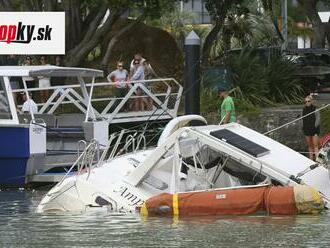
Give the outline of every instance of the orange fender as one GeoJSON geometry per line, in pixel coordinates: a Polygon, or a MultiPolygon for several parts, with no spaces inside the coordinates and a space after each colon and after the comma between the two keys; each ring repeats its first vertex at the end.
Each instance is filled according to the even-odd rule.
{"type": "Polygon", "coordinates": [[[140,210],[141,215],[158,216],[181,216],[185,217],[192,216],[233,215],[242,215],[260,212],[271,214],[292,215],[302,213],[318,213],[324,209],[324,203],[317,191],[308,186],[285,187],[265,186],[252,187],[229,189],[223,189],[173,194],[164,193],[150,198],[144,203],[140,210]]]}

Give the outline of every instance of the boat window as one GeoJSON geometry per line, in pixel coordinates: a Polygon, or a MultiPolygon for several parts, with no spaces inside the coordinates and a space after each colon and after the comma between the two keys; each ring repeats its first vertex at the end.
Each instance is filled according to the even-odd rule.
{"type": "Polygon", "coordinates": [[[12,115],[10,109],[7,92],[6,93],[3,77],[0,77],[0,119],[12,119],[12,115]]]}
{"type": "Polygon", "coordinates": [[[248,167],[243,165],[237,161],[233,159],[229,159],[228,163],[226,165],[223,170],[230,175],[238,179],[241,185],[254,185],[263,182],[266,178],[267,177],[260,172],[262,171],[256,171],[248,167]]]}
{"type": "Polygon", "coordinates": [[[223,172],[230,175],[240,185],[254,185],[263,182],[267,177],[260,172],[262,171],[256,171],[244,165],[240,162],[230,157],[226,154],[215,150],[209,146],[200,142],[200,141],[191,139],[189,140],[187,139],[180,143],[182,159],[181,173],[185,173],[189,179],[189,171],[193,172],[195,168],[204,170],[206,177],[204,178],[211,178],[210,182],[217,186],[218,182],[218,178],[220,180],[224,179],[219,175],[223,172]]]}

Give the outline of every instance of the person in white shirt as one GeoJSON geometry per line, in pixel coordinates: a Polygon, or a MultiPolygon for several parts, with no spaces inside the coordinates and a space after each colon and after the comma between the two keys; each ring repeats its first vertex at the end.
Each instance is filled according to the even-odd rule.
{"type": "MultiPolygon", "coordinates": [[[[111,72],[107,77],[108,81],[111,82],[115,83],[116,91],[115,89],[115,94],[117,98],[119,98],[123,99],[126,95],[128,92],[129,85],[128,84],[128,72],[125,68],[124,70],[124,64],[122,61],[118,61],[117,64],[117,69],[111,72]]],[[[125,111],[127,106],[124,103],[123,110],[125,111]]]]}
{"type": "Polygon", "coordinates": [[[124,66],[122,61],[118,61],[117,64],[117,69],[111,72],[107,77],[108,81],[110,82],[114,82],[116,87],[119,89],[123,89],[127,88],[128,80],[128,74],[127,70],[122,66],[124,66]]]}
{"type": "Polygon", "coordinates": [[[32,97],[31,93],[29,93],[29,98],[28,100],[25,92],[23,93],[21,94],[23,94],[23,98],[24,102],[22,108],[22,112],[27,113],[31,113],[35,114],[38,113],[38,107],[31,97],[32,97]]]}
{"type": "MultiPolygon", "coordinates": [[[[132,72],[132,75],[130,79],[132,81],[141,81],[137,84],[140,85],[144,85],[144,81],[143,80],[145,79],[144,72],[144,68],[142,63],[141,60],[135,59],[134,62],[134,68],[132,72]]],[[[146,109],[146,107],[145,107],[147,102],[145,98],[141,96],[144,94],[142,93],[144,93],[140,87],[138,87],[135,93],[135,94],[139,97],[135,99],[134,104],[134,111],[142,111],[146,109]]]]}

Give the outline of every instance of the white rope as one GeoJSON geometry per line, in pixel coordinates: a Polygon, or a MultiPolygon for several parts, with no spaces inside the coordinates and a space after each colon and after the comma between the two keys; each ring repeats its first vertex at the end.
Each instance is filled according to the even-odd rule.
{"type": "Polygon", "coordinates": [[[282,128],[298,121],[304,118],[305,118],[305,117],[320,111],[330,106],[330,104],[328,104],[324,106],[317,109],[316,110],[305,115],[293,120],[278,127],[264,133],[264,135],[268,135],[268,134],[278,130],[282,128]]]}
{"type": "Polygon", "coordinates": [[[221,120],[218,125],[222,125],[223,122],[226,116],[225,114],[221,120]]]}

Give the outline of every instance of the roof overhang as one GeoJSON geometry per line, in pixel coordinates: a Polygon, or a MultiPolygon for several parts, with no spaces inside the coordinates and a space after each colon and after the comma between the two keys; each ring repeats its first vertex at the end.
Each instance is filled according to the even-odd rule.
{"type": "Polygon", "coordinates": [[[27,77],[36,77],[40,76],[51,77],[103,77],[103,71],[94,69],[83,68],[65,67],[60,67],[48,65],[46,66],[0,66],[0,76],[4,76],[27,77]]]}

